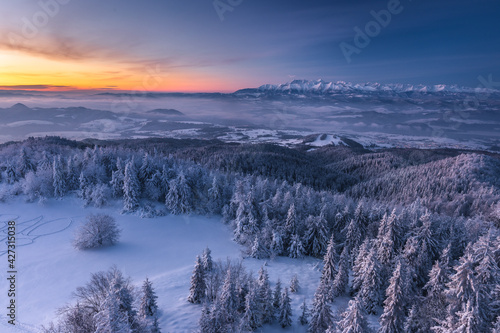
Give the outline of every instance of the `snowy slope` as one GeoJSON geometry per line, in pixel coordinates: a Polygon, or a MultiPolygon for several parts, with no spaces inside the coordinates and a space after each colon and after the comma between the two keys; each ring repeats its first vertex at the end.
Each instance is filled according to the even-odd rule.
{"type": "MultiPolygon", "coordinates": [[[[114,264],[139,287],[147,276],[152,281],[158,295],[159,306],[162,313],[160,321],[163,332],[192,332],[196,329],[201,308],[186,301],[189,288],[189,281],[195,258],[207,246],[211,249],[214,259],[241,259],[241,248],[231,240],[231,233],[218,219],[195,216],[170,216],[152,219],[142,219],[136,216],[118,214],[120,203],[116,202],[113,207],[103,209],[83,208],[79,199],[69,197],[63,200],[49,200],[44,206],[34,203],[25,203],[20,197],[5,203],[0,203],[0,223],[3,235],[6,221],[13,219],[17,220],[18,268],[18,323],[15,328],[7,324],[5,314],[0,314],[0,332],[37,332],[41,324],[46,324],[54,319],[57,309],[72,300],[71,295],[74,290],[88,281],[91,273],[107,269],[114,264]],[[83,221],[86,215],[97,212],[111,214],[116,218],[123,231],[119,245],[99,250],[77,251],[71,245],[71,239],[77,225],[83,221]]],[[[261,332],[305,332],[305,328],[298,326],[296,321],[299,314],[299,307],[304,298],[310,303],[319,280],[319,260],[310,258],[300,260],[285,258],[279,258],[269,262],[267,267],[272,285],[280,278],[284,286],[288,286],[293,275],[297,274],[302,288],[299,294],[291,294],[294,326],[285,331],[276,325],[263,327],[261,332]]],[[[266,261],[245,258],[244,263],[248,270],[256,272],[266,261]]],[[[333,307],[345,308],[348,299],[338,299],[333,307]]],[[[5,246],[2,240],[0,259],[6,265],[5,246]]],[[[0,294],[6,295],[6,285],[2,283],[0,294]]],[[[371,318],[372,322],[376,323],[376,318],[371,318]]]]}

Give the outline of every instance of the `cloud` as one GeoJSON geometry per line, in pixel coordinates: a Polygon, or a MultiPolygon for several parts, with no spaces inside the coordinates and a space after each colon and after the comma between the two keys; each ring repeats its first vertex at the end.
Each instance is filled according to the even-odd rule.
{"type": "Polygon", "coordinates": [[[77,88],[72,86],[58,85],[46,85],[38,84],[36,85],[0,85],[0,89],[15,90],[42,90],[59,89],[63,88],[64,89],[75,89],[77,88]]]}

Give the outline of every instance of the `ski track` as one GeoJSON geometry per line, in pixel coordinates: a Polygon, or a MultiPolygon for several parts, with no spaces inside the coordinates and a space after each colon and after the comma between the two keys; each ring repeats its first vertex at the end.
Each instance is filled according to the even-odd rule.
{"type": "MultiPolygon", "coordinates": [[[[34,243],[38,238],[53,235],[65,231],[71,226],[74,221],[74,218],[60,218],[46,221],[44,215],[39,216],[22,222],[16,222],[16,247],[26,246],[34,243]],[[44,227],[49,227],[46,232],[36,233],[37,230],[44,227]]],[[[8,214],[0,214],[0,243],[3,243],[7,245],[8,233],[8,221],[17,221],[21,218],[16,215],[8,214]]],[[[6,254],[7,250],[2,249],[0,252],[0,257],[6,254]]]]}

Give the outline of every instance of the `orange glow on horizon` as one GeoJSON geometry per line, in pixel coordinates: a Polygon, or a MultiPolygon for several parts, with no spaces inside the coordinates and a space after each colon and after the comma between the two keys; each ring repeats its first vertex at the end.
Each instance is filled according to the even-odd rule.
{"type": "MultiPolygon", "coordinates": [[[[228,82],[220,78],[215,78],[213,73],[202,71],[195,72],[193,68],[181,71],[177,69],[164,69],[159,65],[152,67],[146,65],[141,68],[132,68],[128,65],[118,62],[112,62],[100,60],[68,60],[62,61],[46,59],[15,51],[1,51],[0,56],[0,89],[8,90],[54,91],[97,90],[163,92],[233,92],[234,82],[228,82]]],[[[240,87],[242,82],[238,82],[240,87]]]]}

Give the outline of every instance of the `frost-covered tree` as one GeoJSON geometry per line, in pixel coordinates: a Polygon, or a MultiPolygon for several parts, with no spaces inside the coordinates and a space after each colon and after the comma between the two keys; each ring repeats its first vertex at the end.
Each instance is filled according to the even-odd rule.
{"type": "Polygon", "coordinates": [[[356,297],[355,299],[349,301],[348,307],[344,313],[342,314],[342,318],[338,324],[338,332],[343,333],[368,333],[372,330],[369,328],[364,308],[360,299],[356,297]]]}
{"type": "Polygon", "coordinates": [[[188,301],[192,303],[201,303],[205,296],[206,288],[205,277],[205,273],[203,269],[203,265],[199,256],[197,256],[195,266],[191,278],[190,289],[190,293],[188,297],[188,301]]]}
{"type": "Polygon", "coordinates": [[[60,198],[64,196],[66,192],[66,177],[60,155],[58,155],[58,156],[54,158],[53,165],[53,178],[54,196],[58,198],[60,198]]]}
{"type": "Polygon", "coordinates": [[[292,277],[290,284],[290,292],[295,293],[299,292],[300,286],[297,274],[294,274],[292,277]]]}
{"type": "Polygon", "coordinates": [[[338,267],[338,271],[333,281],[331,292],[332,296],[335,297],[341,296],[345,293],[348,286],[349,278],[349,263],[348,252],[345,246],[341,254],[338,267]]]}
{"type": "Polygon", "coordinates": [[[279,231],[273,231],[272,238],[271,246],[271,250],[274,255],[283,255],[284,253],[284,245],[282,235],[279,231]]]}
{"type": "Polygon", "coordinates": [[[263,266],[259,271],[257,281],[258,293],[258,297],[261,308],[262,318],[262,323],[270,323],[274,318],[275,313],[273,303],[273,294],[270,286],[268,274],[267,270],[263,266]]]}
{"type": "Polygon", "coordinates": [[[282,291],[281,284],[281,280],[278,278],[273,294],[273,306],[277,312],[281,303],[281,297],[282,291]]]}
{"type": "Polygon", "coordinates": [[[223,185],[220,178],[215,175],[212,179],[212,184],[208,191],[208,200],[209,198],[208,204],[209,212],[213,214],[217,215],[221,214],[224,204],[224,192],[223,185]]]}
{"type": "Polygon", "coordinates": [[[122,196],[123,196],[124,184],[124,170],[121,159],[117,158],[116,166],[116,170],[112,171],[112,177],[110,183],[112,189],[112,193],[113,197],[118,198],[122,196]]]}
{"type": "Polygon", "coordinates": [[[169,190],[166,196],[166,205],[169,210],[174,214],[184,214],[189,213],[192,209],[192,205],[193,195],[192,190],[188,183],[186,178],[183,173],[180,173],[178,177],[170,181],[169,186],[169,190]]]}
{"type": "Polygon", "coordinates": [[[324,254],[325,252],[328,240],[327,222],[325,218],[323,211],[322,214],[317,217],[309,216],[306,221],[307,228],[306,239],[306,243],[305,247],[308,254],[315,257],[318,257],[324,254]]]}
{"type": "Polygon", "coordinates": [[[281,303],[279,309],[278,317],[278,321],[282,328],[285,328],[291,326],[292,322],[291,318],[292,316],[291,302],[290,298],[288,294],[288,288],[284,288],[283,295],[282,293],[281,299],[281,303]]]}
{"type": "Polygon", "coordinates": [[[87,216],[87,220],[76,232],[73,244],[77,249],[82,250],[110,245],[114,245],[118,240],[121,232],[116,223],[115,219],[109,215],[99,214],[97,215],[91,215],[87,216]]]}
{"type": "Polygon", "coordinates": [[[240,324],[240,329],[242,332],[253,331],[262,325],[262,308],[259,302],[258,290],[255,288],[250,288],[245,301],[245,307],[243,315],[240,324]]]}
{"type": "Polygon", "coordinates": [[[301,314],[298,319],[299,324],[305,326],[303,325],[307,325],[309,323],[309,319],[310,313],[306,303],[306,302],[305,298],[300,308],[301,310],[301,314]]]}
{"type": "Polygon", "coordinates": [[[323,264],[323,268],[322,272],[321,281],[327,289],[327,293],[326,297],[329,302],[331,299],[331,290],[335,277],[337,274],[337,257],[333,235],[332,236],[328,244],[327,251],[324,257],[323,264]]]}
{"type": "Polygon", "coordinates": [[[381,267],[376,255],[375,249],[373,247],[369,252],[365,262],[366,267],[364,269],[360,277],[361,281],[362,281],[360,289],[357,295],[363,303],[366,309],[369,314],[376,314],[378,306],[382,304],[383,297],[382,293],[383,283],[381,279],[381,267]]]}
{"type": "Polygon", "coordinates": [[[297,234],[294,234],[291,239],[289,249],[288,247],[289,257],[292,258],[302,258],[304,255],[305,250],[304,250],[301,239],[300,238],[297,234]]]}
{"type": "Polygon", "coordinates": [[[261,259],[268,258],[269,254],[267,250],[261,240],[260,236],[257,234],[253,243],[252,247],[250,251],[250,255],[252,258],[261,259]]]}
{"type": "Polygon", "coordinates": [[[330,306],[327,301],[325,293],[322,289],[320,284],[320,288],[316,292],[314,299],[313,306],[311,313],[311,318],[309,324],[308,332],[311,333],[323,332],[329,328],[332,324],[333,319],[331,310],[330,306]]]}
{"type": "Polygon", "coordinates": [[[156,316],[158,311],[158,306],[156,300],[158,298],[155,293],[151,282],[147,277],[142,286],[140,303],[139,310],[139,315],[143,318],[151,318],[156,316]]]}
{"type": "Polygon", "coordinates": [[[213,262],[211,254],[211,251],[207,246],[203,252],[201,260],[203,265],[203,268],[205,272],[211,272],[213,269],[213,262]]]}
{"type": "Polygon", "coordinates": [[[141,187],[137,177],[137,172],[134,165],[133,160],[126,164],[123,185],[123,210],[126,212],[132,212],[136,210],[139,205],[139,201],[140,191],[141,187]]]}
{"type": "Polygon", "coordinates": [[[390,284],[386,291],[387,298],[384,302],[384,310],[382,315],[380,318],[380,322],[381,326],[378,332],[381,333],[395,333],[402,332],[404,328],[405,312],[406,301],[405,295],[406,279],[404,267],[400,260],[397,265],[390,280],[390,284]]]}
{"type": "Polygon", "coordinates": [[[95,321],[97,327],[95,333],[133,333],[129,323],[127,313],[122,309],[120,309],[120,303],[119,296],[115,291],[110,291],[103,304],[101,309],[95,316],[95,321]]]}

